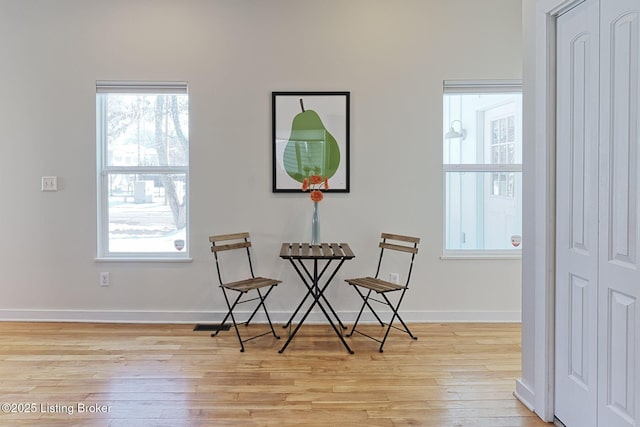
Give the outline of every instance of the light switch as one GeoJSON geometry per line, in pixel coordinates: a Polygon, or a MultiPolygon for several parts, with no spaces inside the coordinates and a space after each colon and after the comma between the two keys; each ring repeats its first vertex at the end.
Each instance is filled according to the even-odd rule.
{"type": "Polygon", "coordinates": [[[58,181],[57,183],[58,177],[56,176],[43,176],[42,179],[42,186],[41,191],[58,191],[58,181]]]}

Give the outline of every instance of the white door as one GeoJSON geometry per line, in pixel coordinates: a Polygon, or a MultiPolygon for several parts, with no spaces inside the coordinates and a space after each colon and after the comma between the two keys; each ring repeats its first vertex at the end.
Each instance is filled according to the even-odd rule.
{"type": "Polygon", "coordinates": [[[598,135],[599,39],[598,35],[599,5],[598,0],[589,0],[559,17],[557,23],[557,83],[556,224],[556,360],[555,408],[556,417],[568,427],[588,427],[597,425],[597,309],[598,287],[598,135]]]}
{"type": "Polygon", "coordinates": [[[640,296],[640,256],[638,244],[640,237],[639,211],[640,195],[638,165],[640,160],[639,133],[640,71],[639,67],[640,43],[640,0],[603,0],[601,15],[601,65],[600,198],[599,308],[598,332],[599,336],[598,413],[599,427],[640,426],[640,310],[638,304],[640,296]]]}

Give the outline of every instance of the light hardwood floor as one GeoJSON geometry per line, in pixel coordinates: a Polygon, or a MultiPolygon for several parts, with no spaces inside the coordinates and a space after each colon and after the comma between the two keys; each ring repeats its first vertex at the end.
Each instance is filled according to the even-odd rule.
{"type": "MultiPolygon", "coordinates": [[[[233,329],[212,339],[209,332],[194,332],[191,325],[92,324],[81,323],[0,323],[0,426],[303,426],[502,426],[547,426],[512,396],[516,379],[520,374],[520,325],[514,324],[410,324],[419,339],[414,341],[398,331],[392,331],[383,353],[378,353],[378,344],[363,337],[346,338],[356,354],[349,355],[331,329],[325,325],[304,325],[283,354],[277,353],[289,331],[276,326],[282,340],[267,336],[247,342],[245,353],[241,353],[233,329]]],[[[382,328],[373,325],[367,327],[376,334],[382,328]]],[[[251,325],[250,330],[261,329],[265,325],[251,325]]]]}

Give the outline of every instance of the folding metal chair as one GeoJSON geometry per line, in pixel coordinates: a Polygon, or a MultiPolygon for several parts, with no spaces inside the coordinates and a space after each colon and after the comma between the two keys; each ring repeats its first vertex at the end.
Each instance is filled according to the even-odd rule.
{"type": "Polygon", "coordinates": [[[242,232],[233,234],[210,236],[211,250],[214,254],[218,278],[228,309],[227,313],[218,330],[210,336],[215,337],[231,317],[241,348],[240,352],[244,352],[244,342],[272,333],[275,338],[280,338],[275,332],[265,305],[265,300],[275,286],[283,282],[273,279],[254,276],[250,250],[251,244],[249,232],[242,232]],[[250,275],[247,279],[225,283],[222,279],[219,256],[221,251],[246,250],[250,275]],[[271,330],[248,338],[243,339],[238,328],[238,324],[248,325],[262,306],[262,308],[271,330]],[[247,320],[243,322],[238,323],[234,314],[234,309],[240,304],[258,300],[259,302],[247,320]],[[256,291],[258,297],[250,297],[249,292],[256,291]],[[232,302],[230,297],[234,292],[237,293],[232,302]]]}
{"type": "Polygon", "coordinates": [[[380,343],[379,352],[383,352],[383,347],[390,331],[393,328],[405,332],[413,339],[418,339],[411,332],[401,317],[398,312],[400,305],[409,286],[414,259],[418,251],[418,245],[420,238],[394,234],[382,233],[379,245],[380,253],[375,277],[365,277],[345,280],[349,285],[353,286],[362,299],[363,303],[351,331],[347,336],[352,336],[355,332],[380,343]],[[404,253],[411,256],[405,284],[398,284],[378,278],[383,262],[383,255],[389,250],[404,253]],[[382,340],[362,332],[356,329],[365,307],[369,309],[382,327],[386,325],[370,304],[372,302],[388,306],[393,313],[391,319],[388,323],[384,336],[382,340]],[[398,296],[393,304],[387,295],[396,292],[398,296]],[[402,324],[402,329],[393,325],[396,318],[402,324]]]}

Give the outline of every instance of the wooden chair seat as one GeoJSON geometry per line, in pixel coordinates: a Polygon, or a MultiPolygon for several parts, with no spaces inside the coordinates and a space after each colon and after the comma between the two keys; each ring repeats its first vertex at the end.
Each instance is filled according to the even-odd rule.
{"type": "Polygon", "coordinates": [[[257,277],[224,284],[221,286],[228,289],[237,291],[242,292],[246,292],[264,287],[276,285],[283,282],[278,280],[261,277],[257,277]]]}
{"type": "Polygon", "coordinates": [[[397,284],[379,279],[371,277],[365,277],[361,278],[349,279],[345,280],[350,284],[360,286],[367,289],[370,289],[378,293],[382,293],[406,289],[406,286],[397,284]]]}

